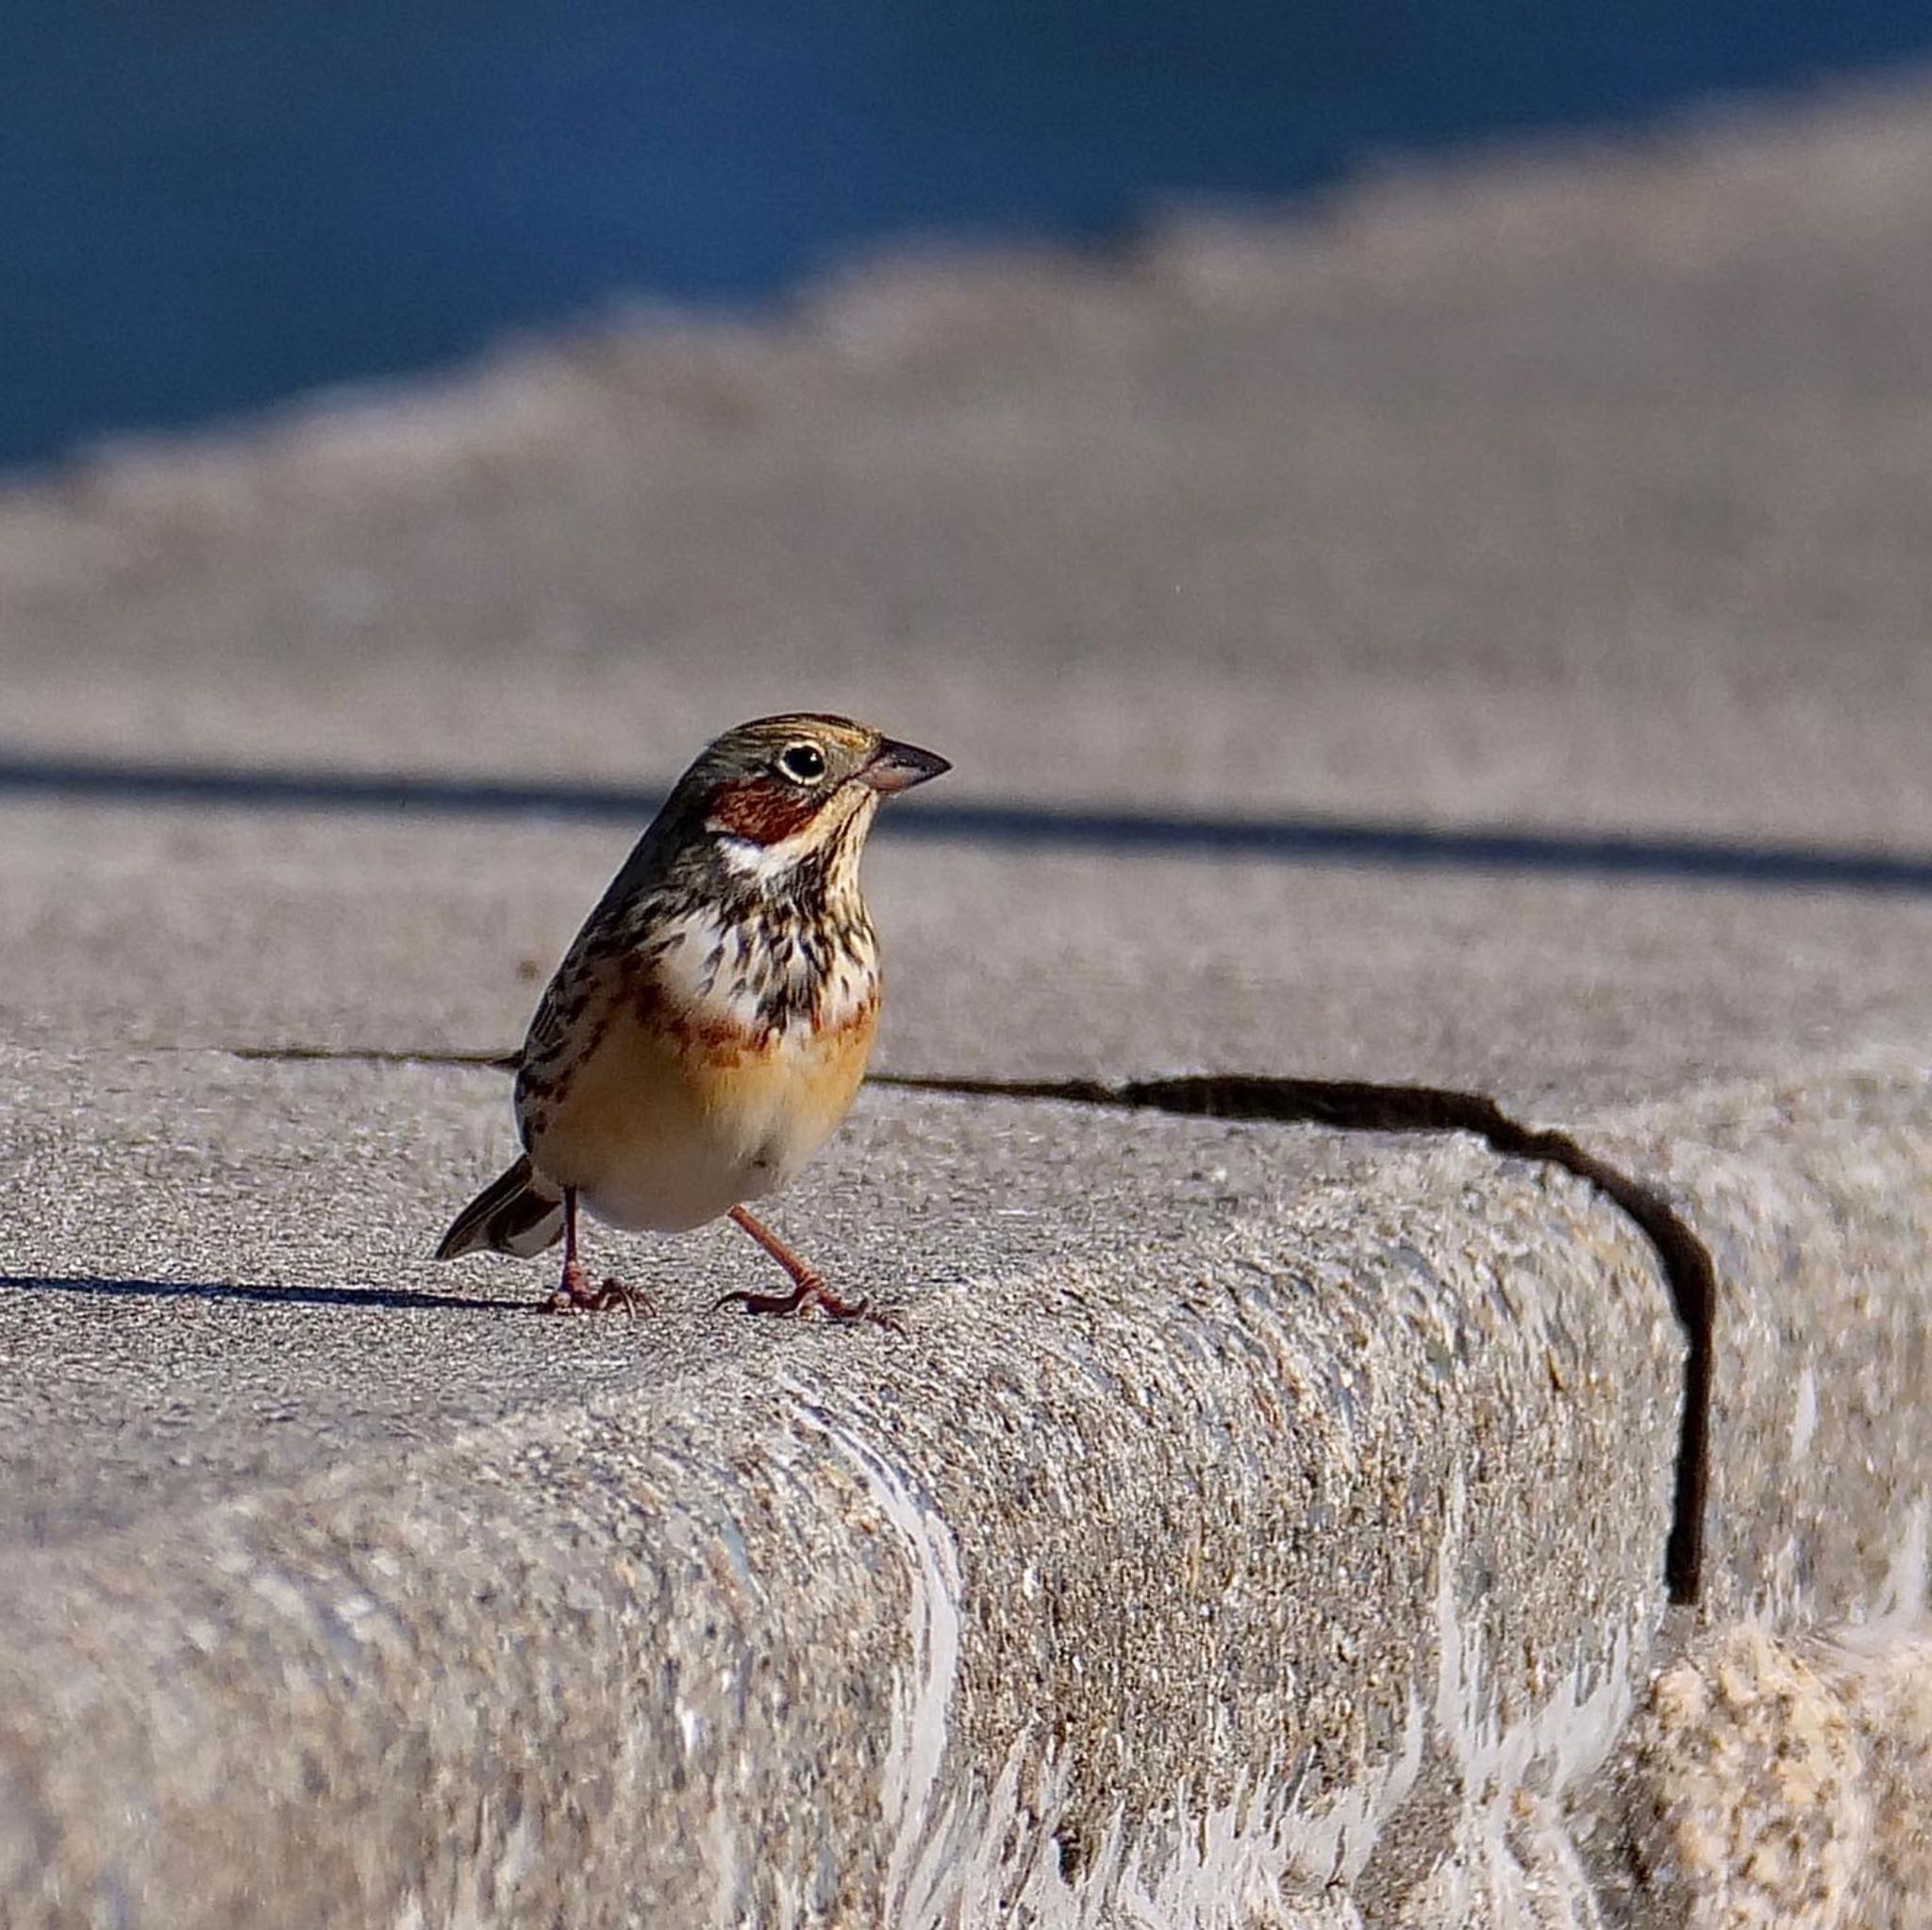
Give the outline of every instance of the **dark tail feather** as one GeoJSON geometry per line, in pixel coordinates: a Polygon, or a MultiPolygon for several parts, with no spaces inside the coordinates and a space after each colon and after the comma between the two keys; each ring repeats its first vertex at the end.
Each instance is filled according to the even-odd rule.
{"type": "Polygon", "coordinates": [[[443,1237],[434,1255],[439,1261],[478,1251],[490,1250],[523,1257],[537,1255],[557,1242],[563,1231],[564,1212],[560,1192],[534,1173],[529,1157],[522,1156],[462,1210],[443,1237]]]}

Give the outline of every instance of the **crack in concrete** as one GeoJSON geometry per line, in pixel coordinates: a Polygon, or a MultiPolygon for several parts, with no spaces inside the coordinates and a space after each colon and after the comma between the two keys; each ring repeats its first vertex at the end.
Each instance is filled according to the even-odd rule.
{"type": "MultiPolygon", "coordinates": [[[[1312,1124],[1358,1133],[1474,1133],[1502,1156],[1552,1163],[1589,1182],[1641,1231],[1657,1254],[1688,1346],[1672,1520],[1665,1550],[1666,1584],[1674,1605],[1695,1605],[1701,1589],[1708,1474],[1710,1408],[1715,1357],[1716,1274],[1709,1252],[1659,1190],[1593,1155],[1566,1131],[1524,1125],[1484,1093],[1424,1086],[1244,1074],[1194,1074],[1110,1083],[1085,1079],[1019,1080],[882,1073],[868,1082],[881,1087],[950,1095],[1061,1103],[1232,1121],[1312,1124]]],[[[277,1062],[350,1061],[515,1071],[518,1055],[300,1046],[227,1048],[238,1058],[277,1062]]]]}
{"type": "Polygon", "coordinates": [[[959,1095],[1054,1101],[1236,1121],[1318,1124],[1347,1131],[1475,1134],[1501,1155],[1554,1164],[1588,1181],[1635,1223],[1656,1250],[1687,1345],[1684,1395],[1671,1528],[1666,1544],[1666,1580],[1673,1604],[1695,1604],[1700,1593],[1708,1473],[1710,1404],[1715,1355],[1716,1274],[1708,1251],[1659,1190],[1591,1154],[1566,1131],[1524,1125],[1485,1094],[1432,1087],[1246,1074],[1198,1074],[1108,1083],[1086,1080],[1021,1081],[880,1074],[877,1084],[959,1095]]]}

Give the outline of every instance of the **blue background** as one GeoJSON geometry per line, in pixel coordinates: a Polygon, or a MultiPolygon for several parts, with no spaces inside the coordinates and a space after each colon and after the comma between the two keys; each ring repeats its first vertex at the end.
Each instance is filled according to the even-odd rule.
{"type": "Polygon", "coordinates": [[[669,0],[625,6],[608,0],[9,0],[0,97],[0,462],[42,461],[113,428],[180,424],[247,408],[318,384],[441,362],[500,336],[630,297],[757,306],[853,253],[929,232],[1108,243],[1174,200],[1278,203],[1392,153],[1424,153],[1526,130],[1646,122],[1709,96],[1810,83],[1932,51],[1932,7],[1844,0],[669,0]]]}

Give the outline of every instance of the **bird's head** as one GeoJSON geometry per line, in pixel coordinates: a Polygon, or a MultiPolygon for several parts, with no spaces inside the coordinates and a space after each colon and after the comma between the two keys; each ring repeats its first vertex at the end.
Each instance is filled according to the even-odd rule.
{"type": "Polygon", "coordinates": [[[821,874],[834,889],[855,876],[858,855],[881,797],[940,776],[951,767],[946,759],[841,717],[787,713],[741,724],[710,743],[679,782],[666,811],[709,843],[724,866],[742,876],[775,885],[799,868],[821,874]]]}

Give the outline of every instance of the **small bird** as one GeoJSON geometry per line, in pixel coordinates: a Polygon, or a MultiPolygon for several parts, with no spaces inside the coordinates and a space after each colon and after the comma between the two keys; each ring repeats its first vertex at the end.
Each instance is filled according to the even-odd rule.
{"type": "Polygon", "coordinates": [[[577,935],[541,999],[519,1058],[513,1103],[525,1154],[458,1215],[435,1253],[442,1260],[485,1249],[527,1257],[564,1241],[561,1280],[545,1306],[559,1312],[630,1306],[634,1296],[615,1278],[592,1288],[578,1255],[578,1206],[618,1228],[682,1231],[727,1215],[786,1270],[790,1292],[727,1294],[750,1311],[876,1319],[864,1300],[842,1298],[742,1204],[783,1188],[841,1124],[861,1085],[876,1027],[881,988],[875,940],[859,888],[859,858],[881,799],[946,773],[948,760],[838,716],[791,713],[747,722],[713,740],[685,774],[577,935]]]}

